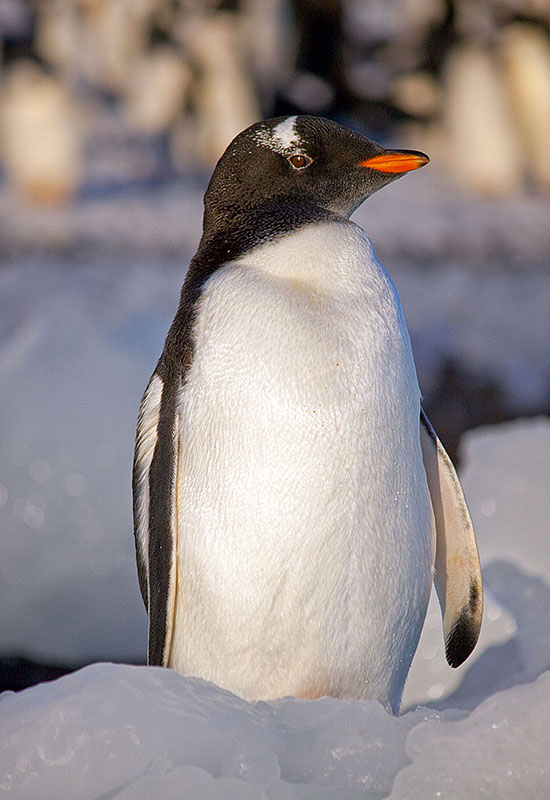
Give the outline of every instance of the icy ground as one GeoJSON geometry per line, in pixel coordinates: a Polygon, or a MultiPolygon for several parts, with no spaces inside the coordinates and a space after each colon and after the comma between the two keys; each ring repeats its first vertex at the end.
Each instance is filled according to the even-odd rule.
{"type": "Polygon", "coordinates": [[[546,672],[532,683],[492,695],[470,713],[420,708],[397,719],[387,714],[378,703],[328,699],[310,702],[291,699],[252,705],[208,683],[159,668],[95,665],[56,681],[1,699],[2,735],[0,742],[0,792],[15,799],[98,800],[288,800],[366,800],[389,797],[404,800],[491,798],[502,800],[545,800],[550,788],[548,757],[550,673],[546,672]]]}

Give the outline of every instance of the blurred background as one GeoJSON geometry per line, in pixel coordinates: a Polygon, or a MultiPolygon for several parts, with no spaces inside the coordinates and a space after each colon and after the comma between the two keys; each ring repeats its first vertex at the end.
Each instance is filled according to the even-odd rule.
{"type": "MultiPolygon", "coordinates": [[[[371,235],[379,257],[398,286],[410,331],[427,413],[453,458],[460,461],[462,434],[481,426],[549,413],[550,399],[550,0],[45,0],[0,0],[0,306],[0,688],[19,688],[96,659],[144,661],[147,624],[138,591],[132,540],[130,473],[137,408],[177,305],[180,286],[200,236],[203,192],[215,161],[235,134],[261,117],[300,113],[328,116],[385,144],[427,151],[432,163],[369,199],[353,218],[371,235]]],[[[411,697],[439,697],[454,682],[439,667],[411,697]]],[[[513,635],[513,623],[496,603],[492,617],[495,641],[513,635]]],[[[481,523],[497,513],[487,498],[479,497],[481,523]]]]}

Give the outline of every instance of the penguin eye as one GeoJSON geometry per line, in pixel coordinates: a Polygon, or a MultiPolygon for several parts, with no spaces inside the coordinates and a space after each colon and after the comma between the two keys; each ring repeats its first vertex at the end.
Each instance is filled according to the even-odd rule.
{"type": "Polygon", "coordinates": [[[301,153],[297,153],[288,157],[287,159],[294,169],[299,170],[305,169],[307,167],[314,161],[307,155],[301,153]]]}

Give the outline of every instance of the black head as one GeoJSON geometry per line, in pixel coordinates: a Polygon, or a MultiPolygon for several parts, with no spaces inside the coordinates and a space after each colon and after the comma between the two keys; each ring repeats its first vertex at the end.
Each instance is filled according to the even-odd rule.
{"type": "Polygon", "coordinates": [[[278,117],[257,123],[238,135],[230,144],[216,166],[205,196],[205,225],[220,225],[224,219],[233,219],[255,207],[282,202],[319,207],[336,214],[347,217],[371,194],[405,173],[429,163],[428,157],[416,151],[389,151],[358,133],[325,119],[311,116],[278,117]]]}

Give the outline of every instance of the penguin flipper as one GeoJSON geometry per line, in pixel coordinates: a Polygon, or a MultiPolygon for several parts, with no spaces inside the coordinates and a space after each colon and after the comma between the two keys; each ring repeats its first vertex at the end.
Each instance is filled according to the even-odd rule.
{"type": "Polygon", "coordinates": [[[176,382],[164,379],[156,368],[143,396],[138,421],[134,459],[133,479],[135,543],[140,587],[148,615],[148,665],[167,666],[170,649],[176,594],[176,555],[177,533],[176,484],[179,435],[178,417],[176,411],[176,382]]]}
{"type": "Polygon", "coordinates": [[[465,661],[474,648],[478,639],[481,624],[483,601],[481,572],[474,530],[461,485],[453,465],[432,427],[423,409],[421,409],[420,436],[424,463],[435,521],[436,536],[435,583],[442,612],[446,657],[450,666],[457,667],[465,661]]]}

